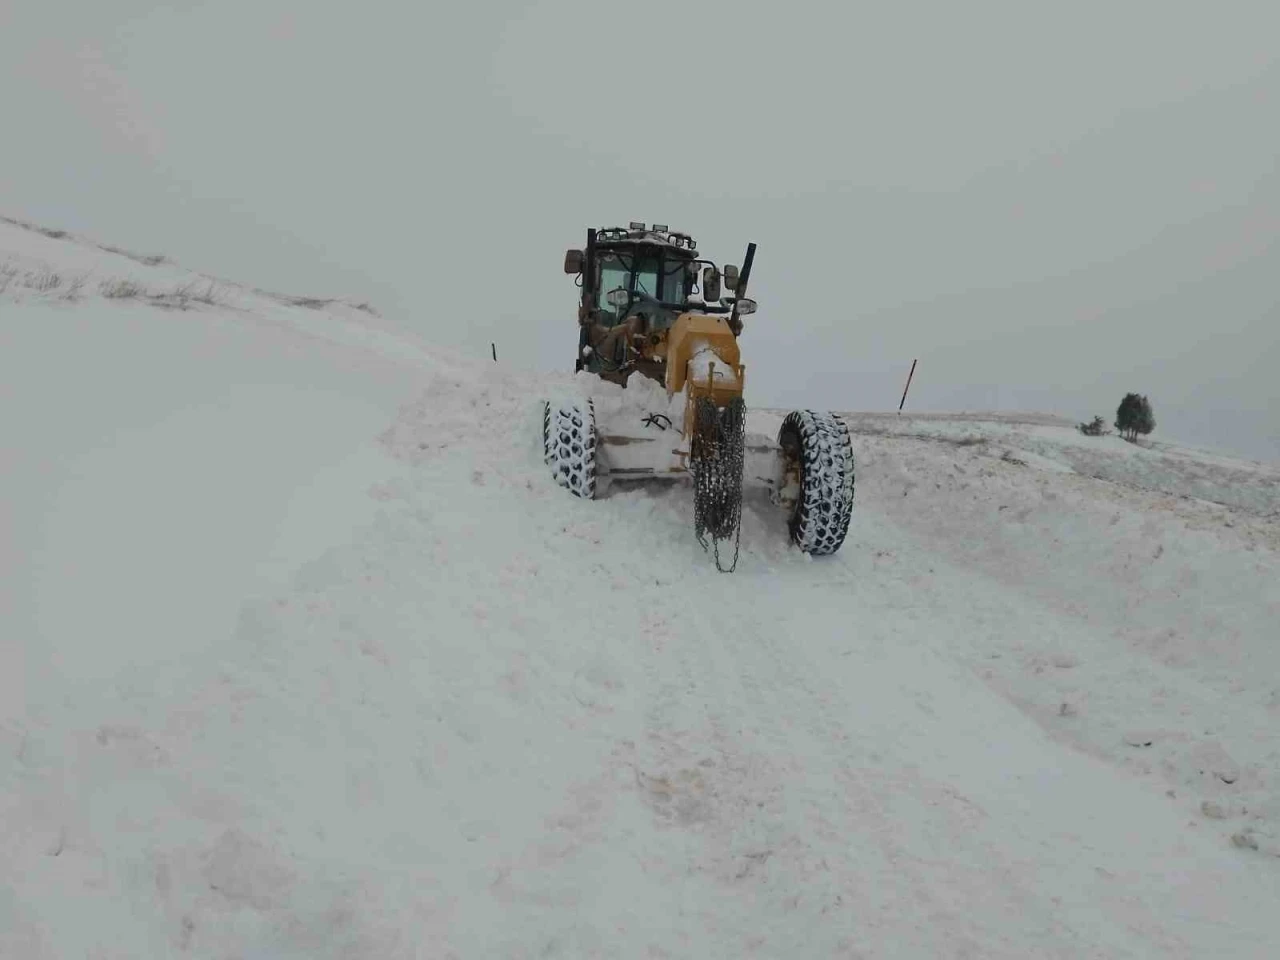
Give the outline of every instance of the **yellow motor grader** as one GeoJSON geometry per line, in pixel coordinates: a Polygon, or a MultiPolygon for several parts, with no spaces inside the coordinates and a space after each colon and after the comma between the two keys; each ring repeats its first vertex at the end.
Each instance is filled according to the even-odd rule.
{"type": "Polygon", "coordinates": [[[640,392],[640,406],[623,404],[621,411],[602,417],[592,396],[572,396],[544,402],[543,433],[545,460],[557,482],[582,498],[596,498],[600,479],[693,479],[696,536],[705,548],[712,539],[718,569],[733,570],[738,560],[743,480],[768,488],[771,501],[787,512],[791,537],[800,550],[815,556],[835,553],[843,543],[850,525],[854,492],[854,460],[847,425],[832,413],[803,410],[786,415],[776,439],[746,433],[745,374],[738,343],[744,317],[755,313],[757,304],[746,295],[757,246],[749,244],[741,267],[717,264],[700,256],[692,237],[661,224],[631,222],[627,228],[588,229],[585,248],[567,250],[563,269],[580,287],[578,356],[574,368],[623,387],[637,375],[665,388],[665,396],[653,388],[640,392]],[[727,569],[721,562],[719,544],[734,539],[733,561],[727,569]],[[734,295],[722,297],[722,286],[734,295]]]}

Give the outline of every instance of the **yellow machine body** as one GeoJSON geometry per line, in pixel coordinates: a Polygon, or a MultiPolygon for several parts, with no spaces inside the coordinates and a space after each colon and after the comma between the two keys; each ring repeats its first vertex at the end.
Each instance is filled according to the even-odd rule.
{"type": "Polygon", "coordinates": [[[687,437],[691,433],[693,404],[701,397],[709,397],[718,407],[722,407],[735,397],[743,396],[745,367],[741,364],[738,342],[727,321],[722,317],[693,313],[685,313],[680,315],[665,336],[665,351],[666,389],[669,397],[686,390],[686,404],[683,433],[687,437]]]}

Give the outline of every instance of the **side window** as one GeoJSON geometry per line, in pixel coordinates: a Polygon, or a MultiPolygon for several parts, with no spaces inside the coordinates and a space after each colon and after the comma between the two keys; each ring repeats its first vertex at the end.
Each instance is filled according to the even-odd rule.
{"type": "Polygon", "coordinates": [[[685,264],[681,262],[666,263],[664,270],[663,289],[661,299],[669,303],[682,303],[685,297],[685,283],[686,279],[685,264]]]}

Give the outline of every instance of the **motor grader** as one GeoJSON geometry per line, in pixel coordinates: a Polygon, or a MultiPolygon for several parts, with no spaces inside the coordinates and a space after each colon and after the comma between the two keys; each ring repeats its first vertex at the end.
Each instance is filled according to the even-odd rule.
{"type": "Polygon", "coordinates": [[[804,409],[787,414],[776,438],[746,433],[745,372],[738,343],[745,317],[755,314],[757,303],[746,296],[757,246],[749,243],[742,264],[720,267],[700,255],[692,237],[662,225],[631,222],[629,226],[587,230],[586,247],[567,250],[563,269],[579,286],[579,339],[575,370],[620,386],[640,399],[601,416],[604,404],[590,391],[543,402],[544,458],[557,482],[579,497],[595,498],[603,480],[693,480],[696,537],[705,548],[711,539],[718,569],[734,570],[738,559],[743,482],[765,487],[773,504],[786,512],[793,543],[809,555],[833,555],[842,545],[850,524],[854,492],[854,460],[847,426],[835,414],[804,409]],[[732,537],[734,549],[728,568],[720,558],[720,544],[732,537]]]}

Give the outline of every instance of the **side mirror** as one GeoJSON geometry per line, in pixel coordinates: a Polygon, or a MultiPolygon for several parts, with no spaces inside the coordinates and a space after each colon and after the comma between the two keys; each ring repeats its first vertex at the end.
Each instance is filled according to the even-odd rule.
{"type": "Polygon", "coordinates": [[[726,264],[723,270],[723,276],[724,286],[731,291],[736,290],[739,278],[739,269],[736,265],[726,264]]]}
{"type": "Polygon", "coordinates": [[[755,300],[748,298],[740,298],[735,301],[737,312],[739,316],[748,316],[754,314],[757,308],[757,304],[755,300]]]}
{"type": "Polygon", "coordinates": [[[711,303],[721,299],[721,278],[719,273],[713,266],[704,268],[702,275],[702,293],[704,301],[711,303]]]}
{"type": "Polygon", "coordinates": [[[584,255],[582,250],[578,249],[571,249],[566,251],[564,262],[564,273],[570,275],[577,274],[582,271],[584,260],[584,255]]]}

